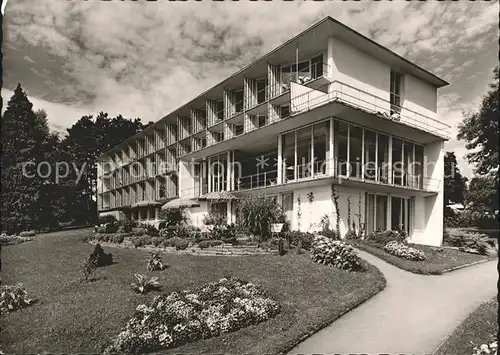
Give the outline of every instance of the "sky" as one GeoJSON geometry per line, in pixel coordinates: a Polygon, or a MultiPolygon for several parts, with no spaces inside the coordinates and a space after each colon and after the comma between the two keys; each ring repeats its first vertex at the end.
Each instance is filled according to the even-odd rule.
{"type": "Polygon", "coordinates": [[[140,117],[143,122],[156,121],[326,16],[330,16],[448,81],[450,85],[438,91],[438,118],[453,127],[452,138],[444,148],[456,153],[462,173],[470,177],[474,170],[464,161],[465,143],[456,140],[457,125],[463,117],[462,110],[477,110],[493,76],[492,70],[498,61],[498,1],[420,2],[397,1],[265,2],[169,2],[93,1],[9,0],[5,9],[4,26],[4,85],[2,96],[6,102],[19,81],[35,108],[47,110],[50,129],[61,132],[70,127],[82,116],[102,111],[130,118],[140,117]]]}

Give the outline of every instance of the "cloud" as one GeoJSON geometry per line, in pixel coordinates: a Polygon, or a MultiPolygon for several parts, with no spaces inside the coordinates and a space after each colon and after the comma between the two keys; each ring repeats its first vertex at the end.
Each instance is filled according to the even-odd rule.
{"type": "MultiPolygon", "coordinates": [[[[472,97],[480,96],[487,84],[497,51],[491,45],[498,37],[498,6],[493,2],[286,2],[172,2],[141,3],[137,2],[73,2],[19,0],[8,3],[5,21],[5,86],[13,90],[18,81],[36,97],[51,103],[58,103],[90,112],[106,111],[112,115],[120,113],[128,117],[141,117],[144,121],[157,120],[324,17],[329,15],[389,48],[450,81],[452,85],[440,91],[446,97],[441,100],[442,119],[455,126],[461,116],[458,106],[469,107],[472,97]],[[36,67],[28,60],[18,60],[26,57],[36,61],[36,67]],[[483,74],[476,73],[478,67],[485,68],[483,74]]],[[[71,123],[57,121],[57,125],[67,125],[71,123]]]]}

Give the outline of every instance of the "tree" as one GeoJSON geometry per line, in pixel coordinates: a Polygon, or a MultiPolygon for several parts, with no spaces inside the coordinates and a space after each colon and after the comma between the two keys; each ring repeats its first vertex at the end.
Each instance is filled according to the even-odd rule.
{"type": "Polygon", "coordinates": [[[450,204],[457,203],[464,203],[465,193],[467,189],[466,183],[468,178],[463,177],[458,167],[457,160],[454,152],[447,152],[444,159],[444,200],[445,206],[450,204]]]}
{"type": "Polygon", "coordinates": [[[110,119],[107,113],[100,112],[95,119],[92,115],[84,116],[70,128],[67,130],[68,134],[61,143],[61,151],[65,152],[65,161],[73,163],[80,169],[84,168],[84,172],[78,182],[76,174],[73,169],[72,175],[65,179],[64,185],[67,192],[65,204],[66,210],[70,213],[66,216],[66,220],[73,219],[83,222],[93,221],[97,214],[96,196],[97,192],[97,178],[96,159],[105,152],[145,128],[139,118],[132,120],[126,119],[120,115],[110,119]]]}
{"type": "Polygon", "coordinates": [[[1,158],[1,175],[2,181],[1,202],[2,228],[10,233],[37,228],[43,223],[42,212],[44,207],[40,204],[39,193],[43,180],[37,172],[37,166],[44,158],[44,152],[48,129],[46,119],[37,116],[32,110],[33,106],[19,83],[9,101],[5,112],[1,120],[2,153],[1,158]]]}
{"type": "Polygon", "coordinates": [[[467,204],[467,208],[482,215],[494,216],[499,207],[498,194],[498,188],[494,176],[478,176],[471,179],[466,197],[467,204]]]}
{"type": "Polygon", "coordinates": [[[464,113],[464,119],[459,126],[459,130],[458,139],[466,141],[466,148],[470,151],[466,156],[469,162],[475,165],[476,169],[476,173],[480,175],[493,174],[498,182],[499,155],[498,151],[499,143],[499,118],[500,114],[499,109],[499,65],[494,70],[494,82],[489,85],[489,90],[483,98],[481,106],[477,112],[472,112],[464,113]]]}

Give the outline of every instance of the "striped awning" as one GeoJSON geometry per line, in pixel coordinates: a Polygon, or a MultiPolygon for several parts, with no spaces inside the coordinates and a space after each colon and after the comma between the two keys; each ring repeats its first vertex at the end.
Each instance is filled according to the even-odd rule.
{"type": "Polygon", "coordinates": [[[217,192],[211,192],[199,197],[199,200],[217,201],[221,201],[236,200],[239,198],[227,191],[219,191],[217,192]]]}
{"type": "Polygon", "coordinates": [[[192,207],[199,206],[199,202],[190,199],[184,198],[177,198],[166,203],[162,206],[162,210],[175,209],[179,208],[192,207]]]}
{"type": "Polygon", "coordinates": [[[146,200],[144,201],[140,201],[135,203],[131,205],[131,208],[146,207],[160,206],[162,204],[159,202],[150,200],[146,200]]]}

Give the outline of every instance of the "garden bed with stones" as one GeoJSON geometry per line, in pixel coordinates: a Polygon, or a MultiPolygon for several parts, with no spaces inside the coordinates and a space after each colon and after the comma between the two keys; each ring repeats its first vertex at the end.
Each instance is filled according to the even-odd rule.
{"type": "MultiPolygon", "coordinates": [[[[183,250],[178,250],[174,247],[157,247],[150,245],[139,247],[135,247],[130,238],[125,238],[123,242],[121,243],[100,242],[99,244],[104,247],[111,247],[142,250],[154,252],[161,252],[185,255],[216,256],[241,256],[262,255],[277,254],[277,250],[267,249],[252,245],[241,245],[223,244],[207,248],[201,248],[196,245],[190,246],[183,250]]],[[[98,243],[94,240],[90,240],[89,243],[94,245],[98,243]]]]}

